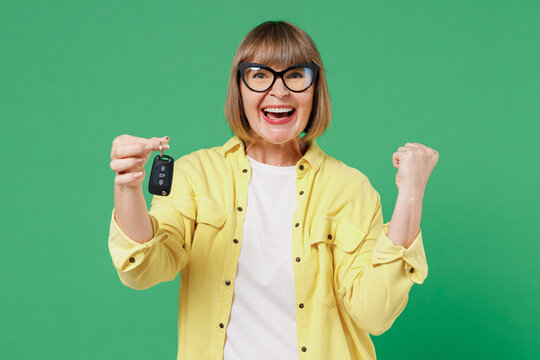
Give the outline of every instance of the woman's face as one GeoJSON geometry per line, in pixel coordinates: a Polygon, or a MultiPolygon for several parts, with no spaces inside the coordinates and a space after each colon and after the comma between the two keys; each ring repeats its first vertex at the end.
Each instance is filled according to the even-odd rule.
{"type": "MultiPolygon", "coordinates": [[[[277,78],[272,87],[265,92],[256,92],[251,90],[245,85],[243,81],[240,81],[240,89],[243,102],[244,111],[251,127],[255,133],[261,137],[263,142],[265,141],[274,144],[283,144],[292,140],[296,141],[297,137],[301,134],[307,125],[312,108],[314,89],[314,84],[302,92],[293,92],[286,88],[281,78],[277,78]],[[274,114],[264,109],[278,107],[292,108],[294,112],[292,116],[288,118],[282,119],[280,113],[274,114]]],[[[269,65],[274,71],[283,71],[285,67],[276,67],[269,65]]]]}

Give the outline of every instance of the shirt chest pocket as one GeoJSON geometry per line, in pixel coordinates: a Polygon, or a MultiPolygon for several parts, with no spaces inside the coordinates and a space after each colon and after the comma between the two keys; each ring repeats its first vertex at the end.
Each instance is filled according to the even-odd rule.
{"type": "Polygon", "coordinates": [[[310,264],[315,267],[313,273],[316,274],[314,280],[314,295],[319,298],[323,304],[330,308],[336,306],[336,292],[339,282],[353,262],[355,253],[364,241],[366,236],[365,232],[355,225],[343,219],[335,217],[318,217],[314,222],[310,230],[309,240],[311,253],[310,264]]]}
{"type": "Polygon", "coordinates": [[[206,267],[211,264],[216,266],[220,266],[217,262],[216,255],[220,252],[219,245],[216,241],[225,223],[227,216],[223,209],[212,201],[208,200],[202,200],[197,203],[196,221],[191,248],[189,263],[190,282],[199,283],[203,281],[206,267]]]}

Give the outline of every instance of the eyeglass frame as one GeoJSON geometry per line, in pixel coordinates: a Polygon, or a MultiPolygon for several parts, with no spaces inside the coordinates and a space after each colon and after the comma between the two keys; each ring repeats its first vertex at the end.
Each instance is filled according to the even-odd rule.
{"type": "Polygon", "coordinates": [[[265,92],[269,90],[274,84],[277,78],[281,78],[284,85],[287,89],[293,92],[297,93],[305,91],[311,87],[315,81],[318,75],[319,68],[317,64],[312,61],[308,63],[299,63],[291,66],[279,72],[274,70],[268,66],[261,64],[257,63],[245,62],[241,62],[238,67],[239,72],[242,80],[248,89],[255,92],[265,92]],[[273,75],[273,80],[271,84],[264,90],[255,90],[250,87],[245,79],[244,74],[244,70],[249,67],[258,67],[270,71],[273,75]],[[289,71],[296,68],[300,68],[301,67],[307,67],[312,70],[313,74],[310,85],[302,90],[292,90],[287,86],[283,77],[284,74],[289,71]]]}

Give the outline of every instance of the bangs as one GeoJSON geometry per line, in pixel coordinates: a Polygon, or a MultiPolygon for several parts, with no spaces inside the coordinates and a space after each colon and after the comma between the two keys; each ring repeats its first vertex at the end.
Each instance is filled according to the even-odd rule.
{"type": "Polygon", "coordinates": [[[245,52],[242,61],[247,62],[257,62],[272,67],[280,67],[284,68],[299,63],[312,61],[313,57],[311,53],[309,44],[304,43],[302,39],[288,27],[278,25],[269,27],[263,31],[254,32],[247,42],[245,52]]]}

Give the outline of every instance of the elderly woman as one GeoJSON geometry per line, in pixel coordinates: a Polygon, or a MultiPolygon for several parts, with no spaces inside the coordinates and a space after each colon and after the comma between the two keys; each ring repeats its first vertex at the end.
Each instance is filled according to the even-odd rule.
{"type": "Polygon", "coordinates": [[[380,197],[363,173],[326,154],[315,142],[331,122],[331,108],[324,68],[319,52],[310,37],[295,25],[280,21],[268,21],[254,28],[239,45],[233,61],[225,108],[226,119],[234,134],[224,145],[192,152],[175,160],[172,188],[168,196],[154,196],[148,212],[143,194],[144,166],[152,152],[168,142],[168,137],[146,139],[122,134],[113,141],[111,168],[115,173],[115,199],[108,242],[113,263],[123,285],[142,291],[164,281],[172,281],[181,271],[178,322],[178,360],[221,359],[301,359],[320,360],[376,359],[375,350],[369,334],[378,335],[388,330],[406,305],[411,285],[423,283],[428,271],[420,230],[421,206],[426,183],[439,156],[436,151],[417,143],[408,143],[393,154],[393,162],[398,171],[396,181],[399,193],[391,222],[384,225],[380,197]]]}

